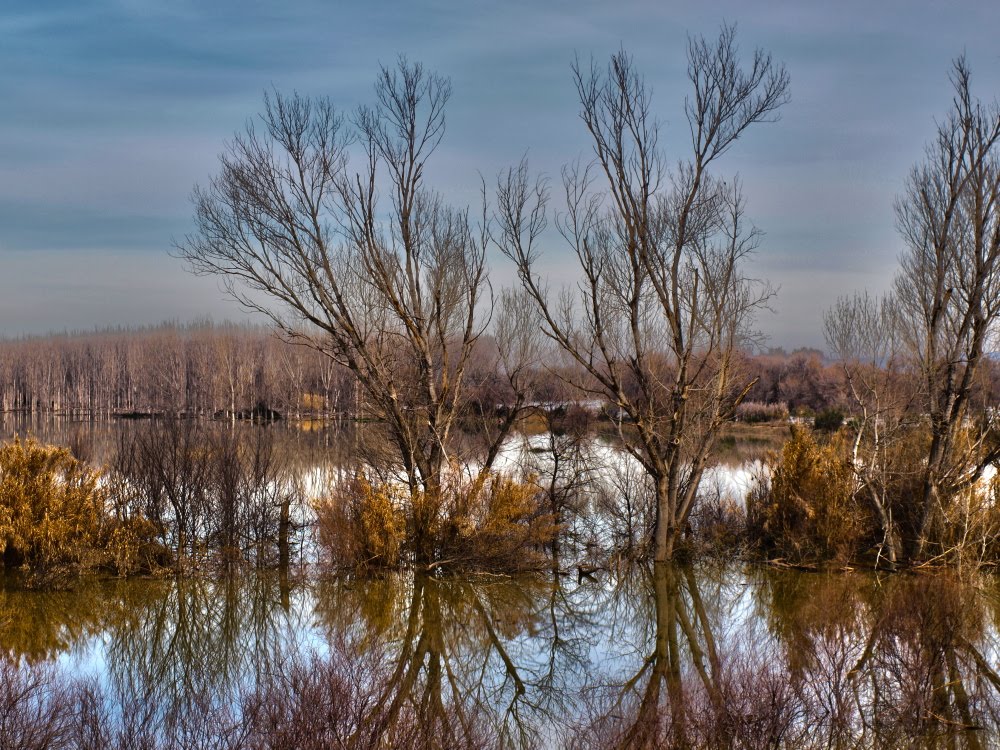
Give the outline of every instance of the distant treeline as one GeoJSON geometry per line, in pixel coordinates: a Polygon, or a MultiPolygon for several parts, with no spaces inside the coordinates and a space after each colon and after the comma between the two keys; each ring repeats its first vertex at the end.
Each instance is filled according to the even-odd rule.
{"type": "Polygon", "coordinates": [[[0,340],[0,410],[34,413],[61,413],[97,416],[136,413],[204,414],[247,414],[262,406],[290,415],[346,413],[353,403],[353,377],[326,357],[311,349],[286,343],[265,326],[203,323],[185,324],[166,323],[153,327],[123,329],[0,340]]]}
{"type": "MultiPolygon", "coordinates": [[[[292,417],[325,414],[351,415],[355,410],[356,389],[353,375],[313,349],[288,343],[264,325],[199,322],[190,324],[164,323],[153,327],[125,328],[0,340],[0,411],[10,412],[109,415],[158,413],[204,415],[250,413],[261,406],[292,417]]],[[[757,380],[746,396],[746,402],[786,406],[791,414],[816,414],[828,409],[848,408],[850,399],[841,364],[828,361],[819,349],[774,350],[745,357],[746,368],[757,380]]],[[[476,402],[503,402],[505,394],[492,383],[490,358],[476,358],[471,388],[476,402]]],[[[573,397],[557,375],[537,381],[535,397],[541,400],[562,400],[573,397]]],[[[992,393],[1000,393],[1000,370],[990,361],[988,381],[982,385],[992,393]]]]}

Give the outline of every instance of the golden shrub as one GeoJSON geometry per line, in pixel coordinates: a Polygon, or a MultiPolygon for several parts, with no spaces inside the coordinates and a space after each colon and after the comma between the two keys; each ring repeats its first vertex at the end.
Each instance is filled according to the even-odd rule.
{"type": "Polygon", "coordinates": [[[872,512],[855,494],[856,483],[847,444],[842,436],[835,436],[827,443],[819,444],[810,432],[798,430],[772,461],[770,484],[748,498],[748,526],[759,541],[770,551],[782,557],[798,560],[811,559],[847,559],[863,550],[873,532],[872,512]]]}
{"type": "Polygon", "coordinates": [[[5,560],[26,563],[32,571],[44,577],[61,568],[77,569],[95,564],[107,492],[100,486],[100,474],[83,465],[65,448],[43,445],[33,439],[15,440],[0,446],[0,534],[5,560]]]}
{"type": "Polygon", "coordinates": [[[513,570],[537,567],[541,562],[540,549],[553,542],[559,530],[553,515],[542,510],[542,494],[534,481],[520,481],[506,475],[494,473],[489,475],[480,488],[472,483],[460,484],[450,490],[456,495],[456,501],[451,504],[452,512],[444,525],[441,556],[456,563],[478,567],[513,570]]]}
{"type": "Polygon", "coordinates": [[[106,564],[120,575],[125,575],[139,571],[148,571],[154,569],[157,565],[166,563],[164,556],[165,550],[156,540],[157,535],[153,524],[146,518],[132,518],[123,520],[106,519],[101,537],[101,548],[104,554],[106,564]]]}
{"type": "Polygon", "coordinates": [[[409,560],[422,564],[459,566],[511,570],[538,566],[540,548],[553,540],[558,530],[552,516],[541,511],[541,496],[537,485],[529,481],[521,482],[502,475],[491,475],[481,484],[465,480],[451,482],[435,493],[419,492],[413,497],[404,489],[385,483],[375,483],[359,474],[327,498],[313,505],[317,520],[318,541],[332,563],[343,568],[396,567],[409,560]]]}
{"type": "Polygon", "coordinates": [[[313,504],[317,519],[318,541],[334,565],[354,567],[391,567],[400,564],[406,533],[405,518],[400,508],[399,492],[385,483],[376,485],[359,473],[329,496],[313,504]]]}
{"type": "Polygon", "coordinates": [[[5,564],[24,567],[29,572],[29,583],[50,585],[61,578],[104,567],[124,575],[148,565],[153,549],[153,527],[146,519],[115,519],[108,511],[109,488],[102,482],[102,473],[80,462],[67,448],[42,444],[31,438],[0,444],[0,553],[5,564]]]}

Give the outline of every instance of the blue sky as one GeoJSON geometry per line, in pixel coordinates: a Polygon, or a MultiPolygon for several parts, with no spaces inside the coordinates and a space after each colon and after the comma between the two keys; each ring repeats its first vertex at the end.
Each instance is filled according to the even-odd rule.
{"type": "MultiPolygon", "coordinates": [[[[622,46],[631,52],[654,91],[654,107],[666,126],[668,149],[682,157],[685,34],[714,35],[721,21],[737,22],[743,49],[768,48],[790,70],[792,99],[778,123],[754,130],[720,163],[720,170],[743,178],[751,218],[766,233],[752,271],[781,287],[774,311],[759,321],[776,346],[822,345],[820,315],[838,296],[862,287],[883,290],[891,278],[900,249],[891,204],[949,102],[948,70],[953,56],[966,52],[973,71],[973,87],[984,100],[1000,96],[1000,3],[865,2],[707,3],[637,2],[338,2],[87,0],[68,2],[5,0],[0,13],[0,335],[201,318],[240,319],[242,314],[211,279],[191,277],[170,253],[171,241],[191,229],[190,190],[213,172],[222,143],[259,108],[266,88],[329,96],[346,109],[367,101],[377,67],[403,53],[452,78],[454,93],[448,113],[448,134],[430,175],[438,188],[458,203],[474,202],[480,172],[489,177],[527,152],[533,169],[556,177],[561,165],[589,152],[572,91],[569,66],[575,54],[603,59],[622,46]]],[[[568,253],[553,237],[545,263],[555,281],[567,279],[568,253]]],[[[504,259],[491,261],[499,284],[513,277],[504,259]]]]}

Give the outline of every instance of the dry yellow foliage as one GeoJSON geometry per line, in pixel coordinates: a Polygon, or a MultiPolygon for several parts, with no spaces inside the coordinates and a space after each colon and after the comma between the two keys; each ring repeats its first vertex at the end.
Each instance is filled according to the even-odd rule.
{"type": "Polygon", "coordinates": [[[398,565],[406,533],[405,519],[399,507],[398,492],[384,482],[376,486],[359,472],[329,497],[315,503],[313,507],[317,517],[317,527],[320,544],[335,564],[359,567],[375,566],[382,567],[398,565]]]}
{"type": "Polygon", "coordinates": [[[537,553],[543,545],[551,543],[558,529],[551,515],[541,511],[540,494],[536,484],[493,473],[483,483],[455,480],[432,496],[422,492],[413,497],[403,488],[387,483],[376,483],[359,474],[315,506],[320,544],[335,565],[353,567],[396,567],[408,561],[509,570],[535,566],[541,558],[537,553]]]}
{"type": "Polygon", "coordinates": [[[100,535],[107,493],[101,486],[99,473],[90,469],[74,458],[68,449],[40,444],[33,439],[16,439],[0,446],[0,533],[5,559],[19,559],[43,575],[58,566],[85,566],[90,563],[100,535]]]}
{"type": "Polygon", "coordinates": [[[847,446],[842,436],[836,436],[824,444],[819,443],[808,431],[796,431],[773,461],[769,490],[748,498],[748,521],[763,543],[780,556],[795,559],[824,558],[846,559],[858,552],[866,536],[873,532],[870,510],[856,497],[854,475],[847,446]]]}
{"type": "Polygon", "coordinates": [[[49,583],[58,577],[100,567],[110,568],[120,573],[130,572],[136,568],[153,535],[151,525],[144,519],[119,520],[112,518],[107,509],[109,491],[101,480],[101,473],[76,459],[67,448],[42,444],[31,438],[15,440],[0,445],[0,552],[6,565],[24,565],[34,583],[49,583]]]}

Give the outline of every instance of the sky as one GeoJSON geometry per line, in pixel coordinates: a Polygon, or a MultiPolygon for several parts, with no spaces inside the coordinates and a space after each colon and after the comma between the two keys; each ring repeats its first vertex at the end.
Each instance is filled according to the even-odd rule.
{"type": "MultiPolygon", "coordinates": [[[[747,214],[765,235],[748,270],[779,288],[772,309],[757,322],[774,347],[823,346],[821,316],[837,297],[864,288],[878,293],[890,284],[902,246],[894,225],[893,202],[950,102],[949,69],[956,55],[968,56],[974,92],[987,101],[1000,96],[1000,2],[705,2],[412,0],[408,2],[325,2],[318,0],[3,0],[0,11],[0,336],[201,319],[244,320],[247,315],[223,293],[217,280],[192,276],[170,250],[193,227],[190,191],[212,175],[226,140],[260,109],[265,89],[327,96],[346,111],[370,101],[375,72],[402,54],[451,78],[454,92],[447,113],[447,133],[427,178],[456,204],[475,204],[481,174],[488,180],[526,154],[532,171],[557,179],[561,165],[591,154],[572,86],[570,66],[576,55],[602,62],[619,49],[628,50],[653,91],[653,109],[665,128],[663,140],[670,162],[684,157],[685,46],[688,34],[714,37],[721,22],[737,23],[739,44],[747,56],[760,46],[788,67],[792,95],[778,122],[753,128],[717,166],[719,175],[740,175],[747,199],[747,214]]],[[[571,280],[572,255],[556,235],[543,248],[544,270],[555,284],[571,280]]],[[[513,281],[510,263],[498,254],[490,260],[495,285],[513,281]]]]}

